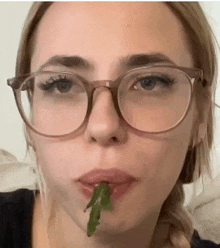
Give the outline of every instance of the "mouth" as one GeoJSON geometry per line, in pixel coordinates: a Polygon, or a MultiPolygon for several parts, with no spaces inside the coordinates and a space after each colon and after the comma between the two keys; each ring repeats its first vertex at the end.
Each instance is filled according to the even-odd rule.
{"type": "MultiPolygon", "coordinates": [[[[111,187],[112,191],[112,198],[115,199],[119,199],[127,193],[132,189],[132,186],[134,186],[134,182],[127,182],[129,183],[119,184],[111,184],[110,182],[109,186],[111,187]]],[[[90,199],[92,197],[93,193],[94,190],[96,186],[92,184],[93,185],[88,184],[80,183],[80,190],[83,195],[87,198],[90,199]]]]}
{"type": "Polygon", "coordinates": [[[102,181],[108,182],[112,190],[112,198],[115,199],[119,199],[127,193],[134,187],[138,180],[138,179],[123,171],[118,169],[111,169],[109,170],[95,170],[88,173],[79,178],[77,181],[78,182],[80,187],[79,188],[80,192],[87,198],[91,198],[91,197],[96,186],[102,181]]]}

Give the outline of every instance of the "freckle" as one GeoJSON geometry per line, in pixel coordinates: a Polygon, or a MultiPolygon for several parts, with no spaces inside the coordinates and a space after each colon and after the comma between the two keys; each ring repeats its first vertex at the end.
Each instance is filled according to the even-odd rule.
{"type": "Polygon", "coordinates": [[[126,24],[125,27],[130,28],[131,28],[131,24],[126,24]]]}
{"type": "Polygon", "coordinates": [[[132,28],[132,24],[124,24],[123,27],[126,31],[127,28],[127,30],[132,28]]]}

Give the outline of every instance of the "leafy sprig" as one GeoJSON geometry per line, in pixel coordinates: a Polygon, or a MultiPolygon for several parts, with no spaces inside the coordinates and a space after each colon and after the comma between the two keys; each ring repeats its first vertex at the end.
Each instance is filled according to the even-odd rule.
{"type": "Polygon", "coordinates": [[[87,236],[89,237],[95,232],[96,228],[100,223],[99,221],[101,214],[101,210],[104,209],[108,209],[108,210],[112,208],[110,200],[110,197],[112,192],[111,187],[110,187],[108,182],[103,181],[99,183],[99,184],[94,190],[93,195],[90,201],[87,205],[84,211],[85,213],[88,208],[92,207],[92,209],[90,213],[90,217],[87,226],[87,236]]]}

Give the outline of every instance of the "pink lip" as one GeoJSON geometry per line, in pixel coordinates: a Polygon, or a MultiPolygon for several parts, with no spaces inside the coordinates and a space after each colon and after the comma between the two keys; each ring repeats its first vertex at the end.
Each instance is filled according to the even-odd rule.
{"type": "Polygon", "coordinates": [[[92,195],[96,184],[102,181],[106,181],[109,182],[110,186],[112,189],[112,196],[115,200],[120,198],[126,193],[130,191],[138,180],[138,179],[132,176],[125,172],[118,169],[111,169],[109,170],[95,170],[84,175],[77,180],[80,184],[80,190],[86,198],[91,198],[92,195]]]}
{"type": "MultiPolygon", "coordinates": [[[[110,184],[110,186],[112,189],[112,198],[115,199],[119,199],[125,194],[131,190],[135,184],[134,180],[133,182],[129,182],[122,184],[110,184]]],[[[81,192],[86,198],[91,199],[95,186],[95,184],[91,185],[92,184],[88,184],[80,183],[80,188],[79,188],[81,192]]]]}
{"type": "Polygon", "coordinates": [[[95,170],[88,173],[79,178],[77,181],[87,184],[94,184],[98,183],[102,181],[106,181],[110,183],[117,184],[122,184],[133,181],[137,180],[138,179],[134,177],[129,174],[128,173],[118,169],[101,170],[101,169],[99,170],[95,170]]]}

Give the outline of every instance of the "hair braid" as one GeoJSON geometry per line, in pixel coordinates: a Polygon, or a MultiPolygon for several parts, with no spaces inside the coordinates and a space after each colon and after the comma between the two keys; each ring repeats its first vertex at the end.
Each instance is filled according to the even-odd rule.
{"type": "Polygon", "coordinates": [[[192,222],[188,212],[186,210],[183,205],[184,201],[184,194],[182,182],[178,181],[177,182],[170,194],[162,206],[158,221],[155,229],[154,236],[152,240],[151,248],[190,248],[190,242],[192,237],[193,231],[192,222]]]}

